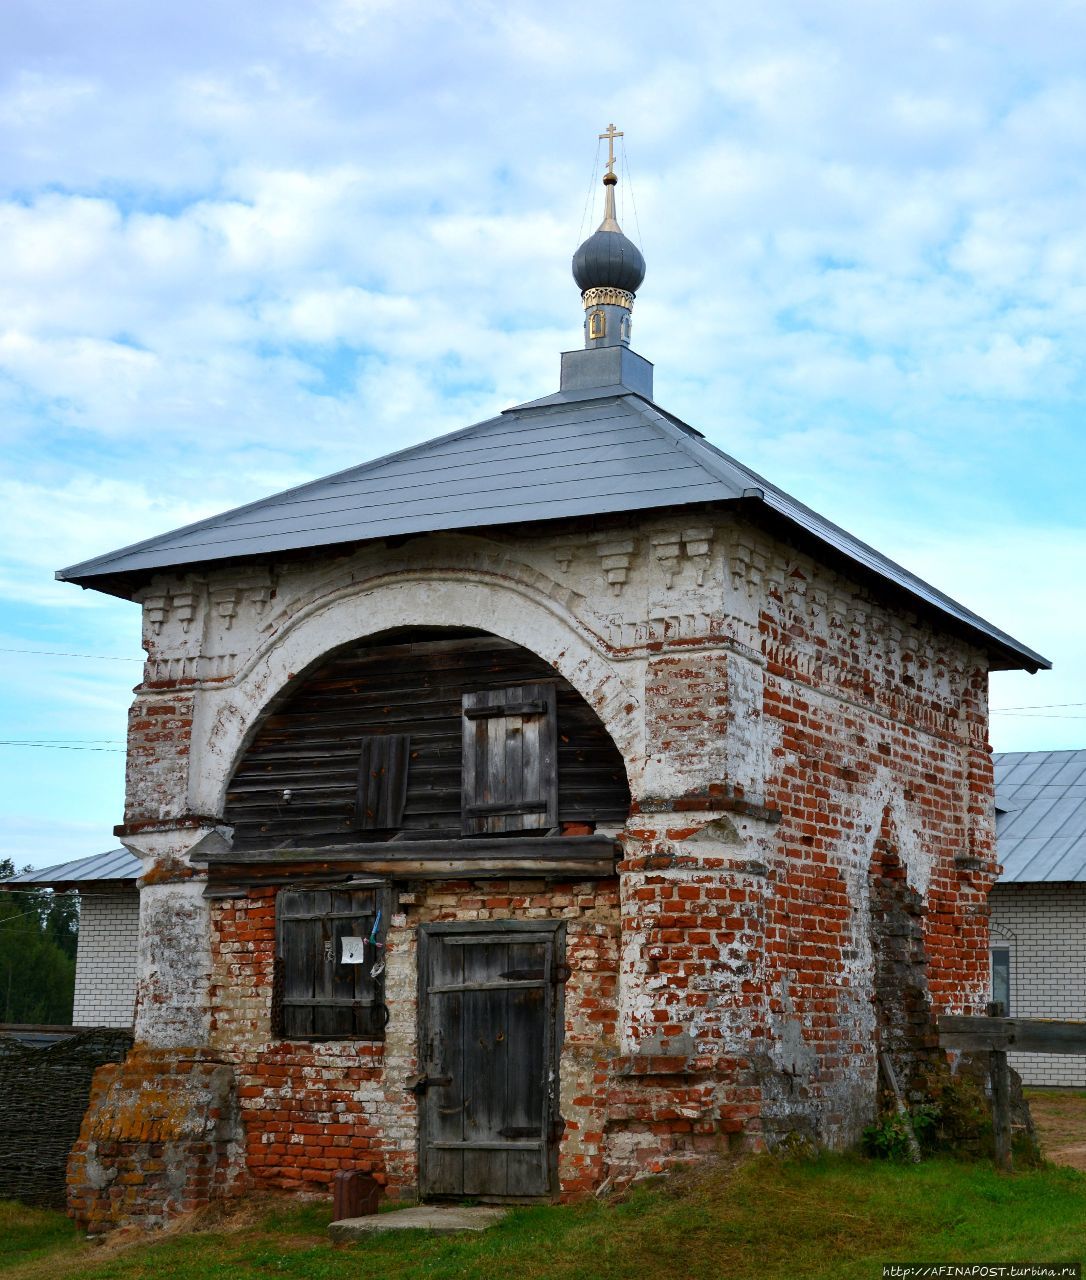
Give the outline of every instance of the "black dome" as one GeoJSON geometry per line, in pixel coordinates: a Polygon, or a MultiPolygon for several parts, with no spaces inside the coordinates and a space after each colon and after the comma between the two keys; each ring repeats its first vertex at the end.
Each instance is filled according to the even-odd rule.
{"type": "Polygon", "coordinates": [[[610,287],[635,293],[644,280],[646,268],[643,256],[637,247],[621,232],[598,230],[577,249],[572,260],[572,275],[582,292],[591,288],[610,287]]]}

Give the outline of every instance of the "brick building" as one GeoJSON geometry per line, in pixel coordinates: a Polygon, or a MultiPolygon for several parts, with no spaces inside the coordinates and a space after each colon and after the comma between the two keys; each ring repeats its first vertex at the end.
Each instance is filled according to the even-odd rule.
{"type": "MultiPolygon", "coordinates": [[[[1002,1002],[1011,1016],[1086,1020],[1086,751],[1080,750],[999,753],[995,755],[997,851],[1003,870],[990,895],[993,998],[1002,1002]]],[[[1086,1088],[1086,1059],[1070,1055],[1015,1053],[1009,1059],[1026,1084],[1086,1088]]]]}
{"type": "Polygon", "coordinates": [[[987,719],[988,670],[1047,666],[1042,658],[749,471],[652,401],[652,366],[629,348],[631,310],[645,265],[614,219],[614,174],[606,175],[606,220],[573,258],[585,310],[585,348],[562,355],[560,390],[476,426],[66,570],[59,576],[141,604],[147,662],[131,711],[124,844],[143,860],[136,1047],[123,1067],[103,1068],[70,1170],[73,1213],[97,1227],[161,1217],[246,1187],[320,1187],[340,1168],[371,1168],[392,1196],[503,1198],[572,1196],[678,1159],[803,1137],[838,1147],[852,1142],[874,1111],[877,1047],[888,1049],[906,1079],[933,1053],[932,1012],[980,1009],[989,986],[986,898],[995,873],[987,719]]]}

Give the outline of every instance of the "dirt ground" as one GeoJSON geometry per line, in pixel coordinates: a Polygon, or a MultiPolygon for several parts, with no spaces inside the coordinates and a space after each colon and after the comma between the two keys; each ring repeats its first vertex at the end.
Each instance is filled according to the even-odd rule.
{"type": "Polygon", "coordinates": [[[1041,1089],[1027,1088],[1024,1092],[1028,1101],[1044,1157],[1054,1163],[1069,1166],[1086,1171],[1086,1091],[1074,1089],[1041,1089]]]}

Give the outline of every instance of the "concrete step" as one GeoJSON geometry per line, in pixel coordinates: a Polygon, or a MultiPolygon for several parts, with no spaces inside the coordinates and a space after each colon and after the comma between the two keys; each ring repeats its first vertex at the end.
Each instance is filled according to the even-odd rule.
{"type": "Polygon", "coordinates": [[[506,1216],[507,1209],[491,1206],[423,1205],[409,1208],[332,1222],[329,1227],[329,1235],[334,1242],[349,1242],[375,1233],[406,1230],[421,1230],[440,1235],[469,1231],[481,1232],[496,1224],[506,1216]]]}

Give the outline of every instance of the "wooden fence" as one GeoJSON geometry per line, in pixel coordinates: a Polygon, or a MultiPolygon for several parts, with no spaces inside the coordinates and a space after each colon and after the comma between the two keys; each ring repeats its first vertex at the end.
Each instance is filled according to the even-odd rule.
{"type": "Polygon", "coordinates": [[[0,1035],[0,1199],[13,1199],[40,1206],[64,1208],[66,1195],[66,1168],[69,1151],[76,1140],[88,1102],[92,1077],[98,1065],[123,1060],[132,1044],[132,1035],[124,1030],[106,1028],[81,1031],[54,1043],[30,1046],[10,1036],[0,1035]]]}
{"type": "Polygon", "coordinates": [[[1010,1096],[1010,1072],[1007,1055],[1008,1051],[1086,1055],[1086,1022],[997,1016],[943,1015],[938,1018],[939,1043],[944,1048],[969,1052],[986,1051],[989,1055],[996,1165],[1007,1170],[1012,1168],[1010,1096]]]}

